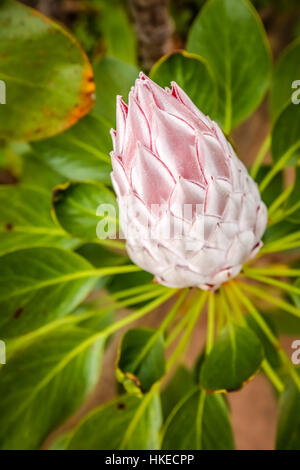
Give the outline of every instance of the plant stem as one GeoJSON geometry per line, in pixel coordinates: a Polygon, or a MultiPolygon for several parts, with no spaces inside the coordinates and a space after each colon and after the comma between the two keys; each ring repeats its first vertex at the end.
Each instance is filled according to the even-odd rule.
{"type": "Polygon", "coordinates": [[[139,319],[156,308],[174,295],[177,289],[168,289],[168,291],[151,302],[129,315],[123,318],[117,322],[107,327],[101,331],[90,337],[87,341],[90,345],[102,337],[104,338],[109,336],[121,328],[139,319]]]}
{"type": "Polygon", "coordinates": [[[69,315],[51,322],[31,332],[17,338],[5,341],[7,342],[7,358],[11,357],[20,347],[23,347],[35,340],[39,337],[67,324],[76,324],[88,319],[104,314],[114,308],[118,308],[127,307],[146,300],[149,300],[155,297],[161,296],[163,292],[167,290],[167,288],[164,289],[157,292],[148,292],[141,295],[135,296],[118,303],[117,302],[108,304],[103,306],[99,309],[97,309],[86,312],[69,315]]]}
{"type": "MultiPolygon", "coordinates": [[[[174,363],[185,347],[190,335],[190,331],[193,327],[204,305],[207,293],[201,292],[200,298],[195,304],[192,309],[193,317],[191,322],[184,334],[178,345],[167,362],[166,367],[166,371],[170,370],[174,363]]],[[[154,383],[149,392],[144,395],[138,408],[125,434],[121,444],[120,449],[124,449],[136,427],[140,419],[140,418],[155,394],[160,388],[163,378],[154,383]]],[[[164,326],[159,328],[164,330],[174,317],[183,301],[186,297],[188,290],[184,291],[164,321],[164,326]]]]}
{"type": "Polygon", "coordinates": [[[172,342],[176,339],[181,332],[184,327],[188,322],[190,318],[190,312],[184,314],[183,318],[180,321],[174,328],[170,333],[167,338],[165,342],[166,349],[167,348],[168,348],[172,342]]]}
{"type": "Polygon", "coordinates": [[[300,276],[300,269],[291,269],[284,265],[278,265],[280,266],[276,266],[265,268],[244,268],[243,272],[247,275],[248,274],[271,276],[280,277],[288,276],[289,277],[296,277],[300,276]]]}
{"type": "MultiPolygon", "coordinates": [[[[276,211],[288,198],[290,194],[294,187],[294,184],[292,184],[283,191],[273,202],[269,208],[268,213],[269,217],[273,218],[273,215],[276,211]]],[[[276,216],[276,214],[275,213],[274,220],[276,216]]],[[[272,223],[273,225],[273,221],[272,219],[272,223]]]]}
{"type": "Polygon", "coordinates": [[[278,240],[268,242],[264,245],[260,251],[260,254],[264,254],[270,252],[278,251],[282,251],[287,248],[284,247],[291,245],[290,244],[296,243],[296,245],[300,243],[300,230],[289,235],[285,236],[278,240]]]}
{"type": "Polygon", "coordinates": [[[238,302],[237,303],[236,297],[232,289],[231,282],[230,282],[226,285],[225,290],[225,291],[229,300],[229,301],[233,308],[238,318],[241,325],[246,325],[246,321],[244,317],[241,309],[238,302]]]}
{"type": "Polygon", "coordinates": [[[182,336],[178,344],[167,362],[166,369],[168,372],[177,360],[180,355],[182,354],[186,347],[193,329],[199,317],[199,316],[203,309],[208,295],[207,291],[201,291],[200,294],[196,295],[197,297],[193,306],[191,310],[190,319],[189,323],[182,336]]]}
{"type": "Polygon", "coordinates": [[[288,162],[300,145],[298,143],[293,146],[281,156],[281,158],[277,161],[260,184],[259,187],[261,193],[263,192],[272,180],[280,170],[284,168],[286,163],[288,163],[288,162]]]}
{"type": "Polygon", "coordinates": [[[161,295],[168,290],[162,286],[161,287],[161,288],[149,291],[144,292],[140,294],[120,301],[116,301],[108,302],[102,306],[104,307],[108,307],[112,308],[119,309],[123,307],[126,307],[140,303],[150,299],[154,297],[157,297],[161,295]]]}
{"type": "Polygon", "coordinates": [[[57,319],[38,328],[31,332],[25,334],[21,336],[14,338],[5,340],[7,347],[6,355],[6,359],[9,360],[12,355],[21,347],[23,348],[27,345],[34,341],[38,338],[43,335],[51,332],[55,330],[64,325],[77,324],[85,320],[87,320],[95,316],[99,316],[107,312],[111,309],[108,307],[99,310],[95,310],[86,312],[73,314],[57,319]]]}
{"type": "Polygon", "coordinates": [[[240,300],[242,304],[246,307],[247,311],[253,316],[257,323],[270,341],[277,349],[281,347],[279,342],[277,338],[267,324],[263,318],[259,313],[247,296],[245,295],[239,287],[236,282],[232,281],[232,287],[236,295],[240,300]]]}
{"type": "Polygon", "coordinates": [[[140,271],[143,269],[136,265],[127,265],[123,266],[116,266],[100,268],[95,268],[94,270],[88,271],[87,270],[86,277],[95,275],[100,277],[113,274],[118,274],[134,272],[140,271]]]}
{"type": "Polygon", "coordinates": [[[300,247],[300,238],[299,240],[285,244],[276,243],[272,244],[265,245],[260,252],[260,256],[261,256],[268,253],[274,253],[287,251],[292,249],[296,249],[300,247]]]}
{"type": "Polygon", "coordinates": [[[250,174],[254,180],[260,168],[266,154],[270,147],[271,141],[271,137],[269,133],[263,142],[258,152],[251,169],[250,174]]]}
{"type": "Polygon", "coordinates": [[[215,309],[215,297],[214,293],[210,292],[209,291],[208,300],[208,314],[207,333],[206,352],[207,356],[211,351],[213,346],[214,338],[214,329],[215,309]]]}
{"type": "Polygon", "coordinates": [[[144,358],[151,349],[160,335],[163,334],[168,327],[172,322],[179,309],[186,297],[188,293],[188,289],[184,289],[180,296],[164,319],[160,326],[157,330],[146,343],[141,351],[138,355],[133,362],[131,366],[131,370],[136,370],[139,365],[144,358]]]}
{"type": "Polygon", "coordinates": [[[222,305],[221,299],[219,294],[215,294],[216,298],[216,302],[218,315],[217,332],[219,333],[223,327],[225,323],[225,316],[222,307],[221,303],[222,305]]]}
{"type": "Polygon", "coordinates": [[[277,280],[270,277],[267,277],[259,275],[249,273],[247,274],[245,275],[253,279],[266,284],[275,286],[285,291],[293,293],[300,295],[300,288],[296,286],[280,281],[277,280]]]}
{"type": "Polygon", "coordinates": [[[221,286],[220,291],[221,303],[222,301],[223,309],[224,311],[229,325],[233,323],[231,322],[233,321],[229,306],[225,295],[225,290],[223,286],[221,286]]]}
{"type": "MultiPolygon", "coordinates": [[[[299,390],[300,392],[300,378],[298,374],[292,364],[289,358],[286,354],[281,345],[279,341],[263,318],[259,313],[252,303],[241,290],[233,280],[232,285],[234,290],[236,294],[252,316],[270,341],[277,350],[280,357],[282,361],[286,366],[294,382],[299,390]]],[[[242,287],[246,287],[244,283],[242,287]]]]}
{"type": "Polygon", "coordinates": [[[261,366],[266,375],[279,393],[281,393],[284,389],[284,384],[271,366],[267,359],[264,359],[261,366]]]}
{"type": "Polygon", "coordinates": [[[108,298],[121,299],[127,297],[131,295],[138,294],[138,293],[152,290],[156,290],[161,287],[160,285],[151,283],[146,283],[148,284],[145,284],[134,287],[119,291],[110,295],[111,296],[107,296],[108,298]]]}
{"type": "Polygon", "coordinates": [[[240,283],[240,285],[243,289],[268,302],[275,305],[283,310],[296,316],[299,318],[300,316],[300,310],[296,307],[284,301],[266,293],[265,291],[257,287],[244,283],[240,283]]]}
{"type": "Polygon", "coordinates": [[[174,305],[170,311],[166,316],[160,326],[158,330],[160,333],[164,333],[170,325],[174,319],[180,308],[186,298],[188,294],[189,290],[188,288],[185,288],[181,293],[177,301],[174,305]]]}
{"type": "MultiPolygon", "coordinates": [[[[139,422],[142,415],[153,398],[155,394],[159,389],[161,385],[163,378],[162,378],[155,382],[152,386],[149,392],[144,395],[138,408],[126,431],[121,443],[120,448],[121,450],[126,448],[126,446],[130,438],[139,422]]],[[[186,297],[188,293],[188,289],[184,289],[179,298],[162,323],[157,333],[160,333],[166,330],[166,329],[172,321],[186,297]]],[[[172,365],[173,358],[177,352],[177,347],[166,364],[166,370],[168,370],[172,365]]]]}

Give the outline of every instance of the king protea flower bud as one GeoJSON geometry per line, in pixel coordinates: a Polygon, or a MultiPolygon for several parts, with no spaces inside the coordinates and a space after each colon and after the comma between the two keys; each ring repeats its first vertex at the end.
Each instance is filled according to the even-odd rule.
{"type": "Polygon", "coordinates": [[[261,239],[267,223],[267,212],[255,183],[216,123],[202,113],[176,83],[172,81],[172,89],[163,89],[141,73],[130,93],[128,106],[117,96],[117,131],[111,130],[114,148],[111,154],[113,168],[112,181],[117,194],[120,211],[120,226],[125,236],[129,255],[135,263],[153,274],[159,283],[172,287],[198,286],[203,289],[214,289],[240,272],[243,263],[253,257],[261,247],[261,239]]]}

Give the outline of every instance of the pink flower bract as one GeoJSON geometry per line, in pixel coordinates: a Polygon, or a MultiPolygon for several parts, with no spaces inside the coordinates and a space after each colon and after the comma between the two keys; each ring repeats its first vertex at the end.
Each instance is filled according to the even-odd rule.
{"type": "Polygon", "coordinates": [[[117,97],[117,129],[112,131],[114,149],[111,155],[113,168],[112,179],[117,196],[120,210],[120,225],[126,235],[126,242],[129,255],[135,263],[153,274],[159,283],[172,287],[198,286],[203,289],[214,289],[240,272],[243,263],[253,257],[261,247],[261,239],[267,223],[267,212],[256,185],[217,124],[199,110],[181,88],[173,81],[171,89],[163,89],[141,73],[129,95],[128,106],[121,97],[117,97]]]}

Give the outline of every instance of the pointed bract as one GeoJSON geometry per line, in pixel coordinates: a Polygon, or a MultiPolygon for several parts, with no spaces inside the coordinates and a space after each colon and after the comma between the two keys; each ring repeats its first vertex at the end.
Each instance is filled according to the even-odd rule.
{"type": "Polygon", "coordinates": [[[164,285],[178,288],[195,286],[205,289],[216,289],[223,283],[238,275],[244,262],[254,257],[262,245],[261,238],[265,230],[267,221],[267,210],[261,199],[256,183],[252,179],[217,124],[199,110],[181,88],[174,82],[165,91],[141,72],[129,95],[128,107],[121,98],[117,96],[117,129],[111,131],[114,149],[111,154],[113,167],[112,180],[118,199],[120,214],[120,229],[126,236],[128,254],[135,263],[155,275],[156,281],[164,285]]]}

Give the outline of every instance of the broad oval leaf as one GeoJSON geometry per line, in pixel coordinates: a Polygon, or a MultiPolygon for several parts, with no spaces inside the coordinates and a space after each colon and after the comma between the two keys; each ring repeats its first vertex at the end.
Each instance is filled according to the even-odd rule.
{"type": "MultiPolygon", "coordinates": [[[[117,228],[117,205],[115,195],[101,183],[91,182],[81,183],[74,182],[59,186],[54,190],[53,205],[56,216],[59,223],[66,231],[74,236],[88,240],[93,240],[97,239],[97,225],[103,218],[103,225],[106,220],[116,234],[117,228]],[[97,215],[97,208],[103,204],[103,211],[100,212],[104,216],[97,215]]],[[[104,229],[108,229],[105,224],[104,229]]]]}
{"type": "Polygon", "coordinates": [[[272,132],[272,141],[271,148],[273,161],[276,163],[281,162],[283,167],[284,166],[295,164],[299,160],[300,152],[300,105],[296,105],[291,103],[285,107],[278,117],[274,125],[272,132]]]}
{"type": "Polygon", "coordinates": [[[230,423],[228,408],[222,395],[208,394],[197,387],[188,393],[177,405],[171,413],[166,423],[163,435],[162,449],[167,450],[230,450],[234,449],[234,443],[232,431],[230,423]]]}
{"type": "Polygon", "coordinates": [[[0,255],[21,249],[37,246],[55,246],[69,248],[74,247],[78,244],[78,240],[73,239],[57,224],[53,220],[51,216],[51,194],[41,188],[25,186],[19,187],[0,185],[0,204],[1,208],[0,217],[0,255]]]}
{"type": "Polygon", "coordinates": [[[251,4],[246,0],[212,0],[206,3],[190,30],[187,46],[187,50],[198,54],[207,60],[214,74],[218,87],[218,100],[217,119],[226,133],[242,121],[258,106],[266,91],[269,81],[271,60],[268,42],[261,20],[251,4]]]}
{"type": "Polygon", "coordinates": [[[119,355],[117,366],[117,378],[123,384],[127,391],[138,394],[148,392],[153,384],[159,380],[165,374],[164,339],[162,333],[158,330],[142,328],[135,328],[126,332],[123,338],[120,346],[119,355]]]}
{"type": "Polygon", "coordinates": [[[299,92],[293,87],[293,83],[298,79],[300,79],[300,37],[287,47],[277,62],[275,66],[272,78],[270,92],[270,106],[273,122],[283,109],[291,100],[294,93],[298,96],[295,98],[300,97],[299,92]]]}
{"type": "Polygon", "coordinates": [[[159,431],[161,424],[161,411],[159,398],[156,393],[147,403],[145,396],[141,399],[132,395],[124,395],[110,402],[105,404],[94,410],[80,423],[70,437],[66,448],[69,450],[114,450],[118,449],[131,450],[150,450],[159,448],[159,431]]]}
{"type": "Polygon", "coordinates": [[[203,112],[213,117],[216,105],[217,95],[216,83],[206,61],[196,54],[192,54],[185,51],[176,52],[168,56],[162,57],[153,67],[150,73],[150,77],[162,87],[170,87],[171,82],[174,81],[185,91],[197,107],[203,112]]]}
{"type": "MultiPolygon", "coordinates": [[[[94,243],[85,243],[77,248],[76,252],[82,256],[96,268],[111,267],[116,266],[120,266],[124,264],[130,264],[130,261],[126,253],[122,254],[112,250],[96,242],[94,243]]],[[[116,275],[109,275],[99,278],[95,287],[98,288],[97,289],[107,285],[107,284],[112,282],[116,275]]],[[[118,290],[124,290],[124,288],[121,284],[121,288],[118,290]]],[[[130,273],[127,274],[130,276],[130,273]]]]}
{"type": "MultiPolygon", "coordinates": [[[[279,405],[279,413],[276,440],[276,450],[300,450],[300,392],[293,380],[290,378],[280,398],[279,405]]],[[[298,372],[299,374],[299,367],[298,372]]]]}
{"type": "Polygon", "coordinates": [[[38,12],[12,0],[2,0],[0,14],[0,79],[6,83],[6,106],[0,106],[0,138],[12,140],[27,140],[31,141],[45,138],[62,131],[72,125],[89,111],[94,103],[94,95],[95,89],[92,68],[86,56],[73,37],[57,24],[42,15],[38,12]]]}
{"type": "MultiPolygon", "coordinates": [[[[96,243],[85,243],[77,248],[76,252],[82,256],[90,262],[94,267],[98,268],[112,266],[119,266],[125,263],[131,262],[126,254],[120,254],[116,252],[111,250],[100,244],[96,243]]],[[[122,285],[118,291],[123,290],[122,285]]],[[[130,274],[128,272],[128,277],[130,274]]]]}
{"type": "Polygon", "coordinates": [[[219,391],[224,390],[231,391],[239,389],[256,373],[259,368],[264,356],[262,345],[251,329],[233,324],[229,324],[221,332],[214,345],[209,355],[205,358],[201,369],[200,378],[200,384],[205,390],[212,391],[219,391]]]}
{"type": "Polygon", "coordinates": [[[46,160],[42,158],[37,155],[31,150],[22,154],[22,172],[20,180],[20,184],[25,185],[41,188],[45,190],[51,191],[54,187],[65,182],[66,178],[48,165],[46,160]]]}
{"type": "Polygon", "coordinates": [[[90,179],[110,183],[110,178],[111,166],[109,154],[112,148],[112,144],[109,131],[111,126],[101,117],[94,115],[88,115],[69,130],[57,136],[38,142],[31,144],[38,158],[43,158],[51,168],[67,178],[80,181],[90,179]]]}
{"type": "Polygon", "coordinates": [[[17,352],[0,371],[0,410],[1,416],[0,445],[1,449],[10,449],[14,450],[39,448],[48,434],[59,425],[76,410],[96,383],[99,377],[100,363],[104,344],[104,340],[99,340],[89,347],[85,347],[85,341],[94,333],[86,327],[64,326],[64,327],[45,335],[35,342],[17,352]]]}
{"type": "Polygon", "coordinates": [[[194,379],[194,375],[192,371],[188,369],[181,363],[177,368],[175,372],[161,393],[161,397],[162,407],[164,419],[168,417],[173,409],[185,395],[195,387],[196,383],[194,379]]]}
{"type": "Polygon", "coordinates": [[[139,69],[113,57],[107,57],[94,62],[94,70],[96,86],[96,101],[94,113],[105,118],[109,122],[111,126],[115,126],[116,108],[116,95],[122,95],[126,102],[130,90],[139,74],[139,69]]]}
{"type": "MultiPolygon", "coordinates": [[[[247,324],[254,332],[261,342],[264,351],[264,355],[270,364],[274,369],[278,369],[280,366],[280,360],[279,356],[278,351],[255,320],[250,314],[245,316],[247,324]]],[[[261,313],[261,316],[272,332],[275,337],[278,337],[277,329],[271,316],[268,314],[261,313]]]]}
{"type": "Polygon", "coordinates": [[[132,65],[136,65],[137,53],[137,48],[135,31],[129,17],[128,13],[124,7],[120,2],[115,2],[112,6],[112,2],[102,2],[101,7],[101,12],[99,20],[101,29],[103,36],[102,42],[106,55],[114,57],[132,65]]]}
{"type": "Polygon", "coordinates": [[[94,286],[97,279],[95,271],[87,261],[77,254],[62,249],[49,247],[37,247],[20,250],[0,257],[1,268],[0,273],[0,329],[2,338],[12,337],[31,331],[52,320],[63,316],[70,312],[84,299],[94,286]]]}

